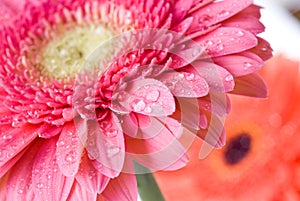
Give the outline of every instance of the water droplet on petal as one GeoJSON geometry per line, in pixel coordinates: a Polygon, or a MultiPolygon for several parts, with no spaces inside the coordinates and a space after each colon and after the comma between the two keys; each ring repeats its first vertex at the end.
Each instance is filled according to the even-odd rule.
{"type": "Polygon", "coordinates": [[[216,45],[216,51],[222,51],[224,48],[223,44],[219,43],[220,44],[216,45]]]}
{"type": "Polygon", "coordinates": [[[268,48],[264,47],[260,49],[263,51],[267,51],[267,49],[268,48]]]}
{"type": "Polygon", "coordinates": [[[67,162],[71,162],[71,163],[76,161],[76,157],[77,159],[75,152],[74,151],[70,151],[67,155],[66,153],[65,159],[67,162]]]}
{"type": "Polygon", "coordinates": [[[159,96],[160,96],[160,92],[155,90],[152,91],[151,91],[146,95],[146,99],[149,101],[153,101],[153,102],[158,100],[159,96]]]}
{"type": "Polygon", "coordinates": [[[144,112],[149,113],[153,112],[152,111],[152,108],[148,106],[144,109],[144,112]]]}
{"type": "Polygon", "coordinates": [[[118,134],[118,130],[116,129],[110,129],[104,132],[104,134],[108,137],[116,137],[118,134]]]}
{"type": "Polygon", "coordinates": [[[246,70],[252,67],[252,64],[249,62],[244,62],[244,64],[243,65],[245,70],[246,70]]]}
{"type": "Polygon", "coordinates": [[[195,75],[192,73],[188,73],[190,74],[186,74],[186,77],[185,75],[186,80],[190,81],[194,79],[195,75]]]}
{"type": "Polygon", "coordinates": [[[21,189],[20,188],[17,192],[20,194],[23,194],[24,191],[21,189]]]}
{"type": "Polygon", "coordinates": [[[44,188],[44,184],[42,183],[38,183],[37,186],[37,188],[41,189],[44,188]]]}
{"type": "Polygon", "coordinates": [[[108,157],[112,157],[119,153],[120,152],[120,148],[116,147],[109,147],[107,150],[108,157]]]}
{"type": "Polygon", "coordinates": [[[230,74],[225,77],[225,81],[229,82],[233,80],[233,76],[230,74]]]}
{"type": "Polygon", "coordinates": [[[200,17],[199,16],[198,22],[201,24],[206,24],[210,22],[211,18],[212,17],[208,15],[204,15],[200,17]]]}
{"type": "Polygon", "coordinates": [[[144,110],[146,106],[145,102],[142,100],[137,100],[133,101],[131,105],[132,109],[136,112],[140,112],[144,110]]]}
{"type": "Polygon", "coordinates": [[[102,130],[106,130],[110,128],[111,128],[112,125],[110,121],[101,121],[100,126],[100,128],[104,129],[102,130]]]}
{"type": "Polygon", "coordinates": [[[229,15],[231,13],[228,11],[224,10],[222,11],[217,15],[220,17],[224,17],[229,15]]]}
{"type": "Polygon", "coordinates": [[[240,30],[235,34],[238,36],[243,36],[245,34],[240,30]]]}
{"type": "Polygon", "coordinates": [[[12,139],[12,136],[10,135],[3,135],[2,138],[3,140],[7,140],[12,139]]]}

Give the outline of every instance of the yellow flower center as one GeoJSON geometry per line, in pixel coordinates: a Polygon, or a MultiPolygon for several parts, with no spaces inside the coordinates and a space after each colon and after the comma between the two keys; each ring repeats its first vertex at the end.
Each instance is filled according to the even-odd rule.
{"type": "Polygon", "coordinates": [[[68,31],[61,36],[54,40],[49,43],[43,50],[41,55],[42,57],[41,65],[43,65],[42,74],[47,75],[54,78],[64,78],[69,76],[73,76],[81,70],[84,63],[88,56],[103,42],[109,39],[113,36],[113,32],[106,27],[99,25],[89,25],[91,26],[76,27],[68,31]]]}

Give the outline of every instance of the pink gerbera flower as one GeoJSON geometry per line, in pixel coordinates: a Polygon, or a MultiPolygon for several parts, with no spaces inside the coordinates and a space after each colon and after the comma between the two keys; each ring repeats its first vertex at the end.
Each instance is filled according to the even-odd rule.
{"type": "MultiPolygon", "coordinates": [[[[251,0],[227,0],[223,1],[203,0],[174,1],[164,0],[151,1],[59,0],[27,5],[15,20],[4,25],[4,18],[0,18],[1,25],[0,60],[0,122],[1,126],[0,143],[0,200],[95,200],[104,198],[108,200],[137,200],[137,194],[132,159],[153,170],[171,170],[181,168],[187,161],[184,147],[190,144],[182,135],[183,127],[195,134],[215,148],[224,145],[222,118],[229,110],[228,98],[222,94],[228,92],[259,97],[266,96],[266,87],[260,77],[255,73],[271,55],[271,49],[266,41],[255,36],[265,29],[259,21],[259,7],[253,5],[251,0]]],[[[13,16],[13,11],[0,3],[0,13],[7,12],[8,16],[13,16]]]]}

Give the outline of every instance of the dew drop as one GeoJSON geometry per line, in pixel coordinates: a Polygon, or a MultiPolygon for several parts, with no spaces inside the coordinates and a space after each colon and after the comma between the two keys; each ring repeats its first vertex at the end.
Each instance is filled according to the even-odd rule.
{"type": "Polygon", "coordinates": [[[267,48],[265,47],[261,48],[261,50],[265,52],[266,50],[267,52],[267,48]]]}
{"type": "Polygon", "coordinates": [[[107,129],[111,128],[112,125],[111,122],[104,120],[106,121],[102,121],[100,124],[100,128],[104,129],[102,130],[107,130],[107,129]]]}
{"type": "Polygon", "coordinates": [[[74,151],[70,151],[70,152],[66,154],[65,159],[69,164],[71,161],[71,163],[76,161],[76,155],[74,151]]]}
{"type": "Polygon", "coordinates": [[[4,140],[8,140],[12,139],[12,136],[10,135],[3,135],[2,138],[4,140]]]}
{"type": "Polygon", "coordinates": [[[146,106],[145,102],[142,100],[136,100],[132,102],[131,106],[135,112],[140,112],[144,110],[146,106]]]}
{"type": "Polygon", "coordinates": [[[206,24],[210,22],[211,18],[212,17],[208,15],[204,15],[202,16],[198,19],[198,23],[202,24],[206,24]]]}
{"type": "Polygon", "coordinates": [[[224,48],[223,44],[219,43],[220,44],[216,45],[216,51],[222,51],[224,48]]]}
{"type": "Polygon", "coordinates": [[[252,67],[252,64],[249,62],[244,62],[243,66],[245,70],[246,70],[252,67]]]}
{"type": "Polygon", "coordinates": [[[148,106],[144,109],[144,112],[149,113],[153,112],[152,111],[152,108],[148,106]]]}
{"type": "Polygon", "coordinates": [[[153,101],[153,102],[158,100],[159,96],[160,96],[160,92],[156,90],[152,90],[154,91],[150,91],[146,96],[146,99],[149,101],[153,101]]]}
{"type": "Polygon", "coordinates": [[[186,77],[185,75],[186,80],[190,81],[194,79],[195,75],[192,73],[188,73],[190,74],[186,74],[186,77]]]}
{"type": "Polygon", "coordinates": [[[107,153],[108,157],[112,157],[116,155],[120,152],[120,148],[116,147],[112,147],[114,146],[110,147],[107,149],[107,153]]]}
{"type": "Polygon", "coordinates": [[[244,35],[244,34],[240,29],[238,32],[237,30],[236,36],[240,36],[239,37],[244,35]]]}
{"type": "Polygon", "coordinates": [[[213,41],[209,40],[205,42],[206,47],[207,46],[209,46],[213,45],[213,41]]]}
{"type": "Polygon", "coordinates": [[[104,132],[107,137],[116,137],[118,134],[118,130],[116,129],[110,129],[104,132]]]}
{"type": "Polygon", "coordinates": [[[44,188],[44,184],[42,183],[38,183],[37,186],[37,188],[41,189],[44,188]]]}
{"type": "Polygon", "coordinates": [[[233,76],[230,74],[225,77],[225,81],[229,82],[233,80],[233,76]]]}
{"type": "Polygon", "coordinates": [[[229,15],[231,13],[228,11],[224,10],[222,11],[217,15],[220,17],[225,17],[229,15]]]}

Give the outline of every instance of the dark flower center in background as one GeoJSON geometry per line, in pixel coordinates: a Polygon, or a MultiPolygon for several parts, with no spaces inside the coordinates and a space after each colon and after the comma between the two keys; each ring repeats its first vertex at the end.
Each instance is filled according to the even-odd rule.
{"type": "Polygon", "coordinates": [[[224,158],[227,164],[232,165],[234,165],[238,163],[249,153],[251,146],[251,137],[249,134],[245,133],[242,133],[231,139],[227,143],[224,154],[224,158]]]}

